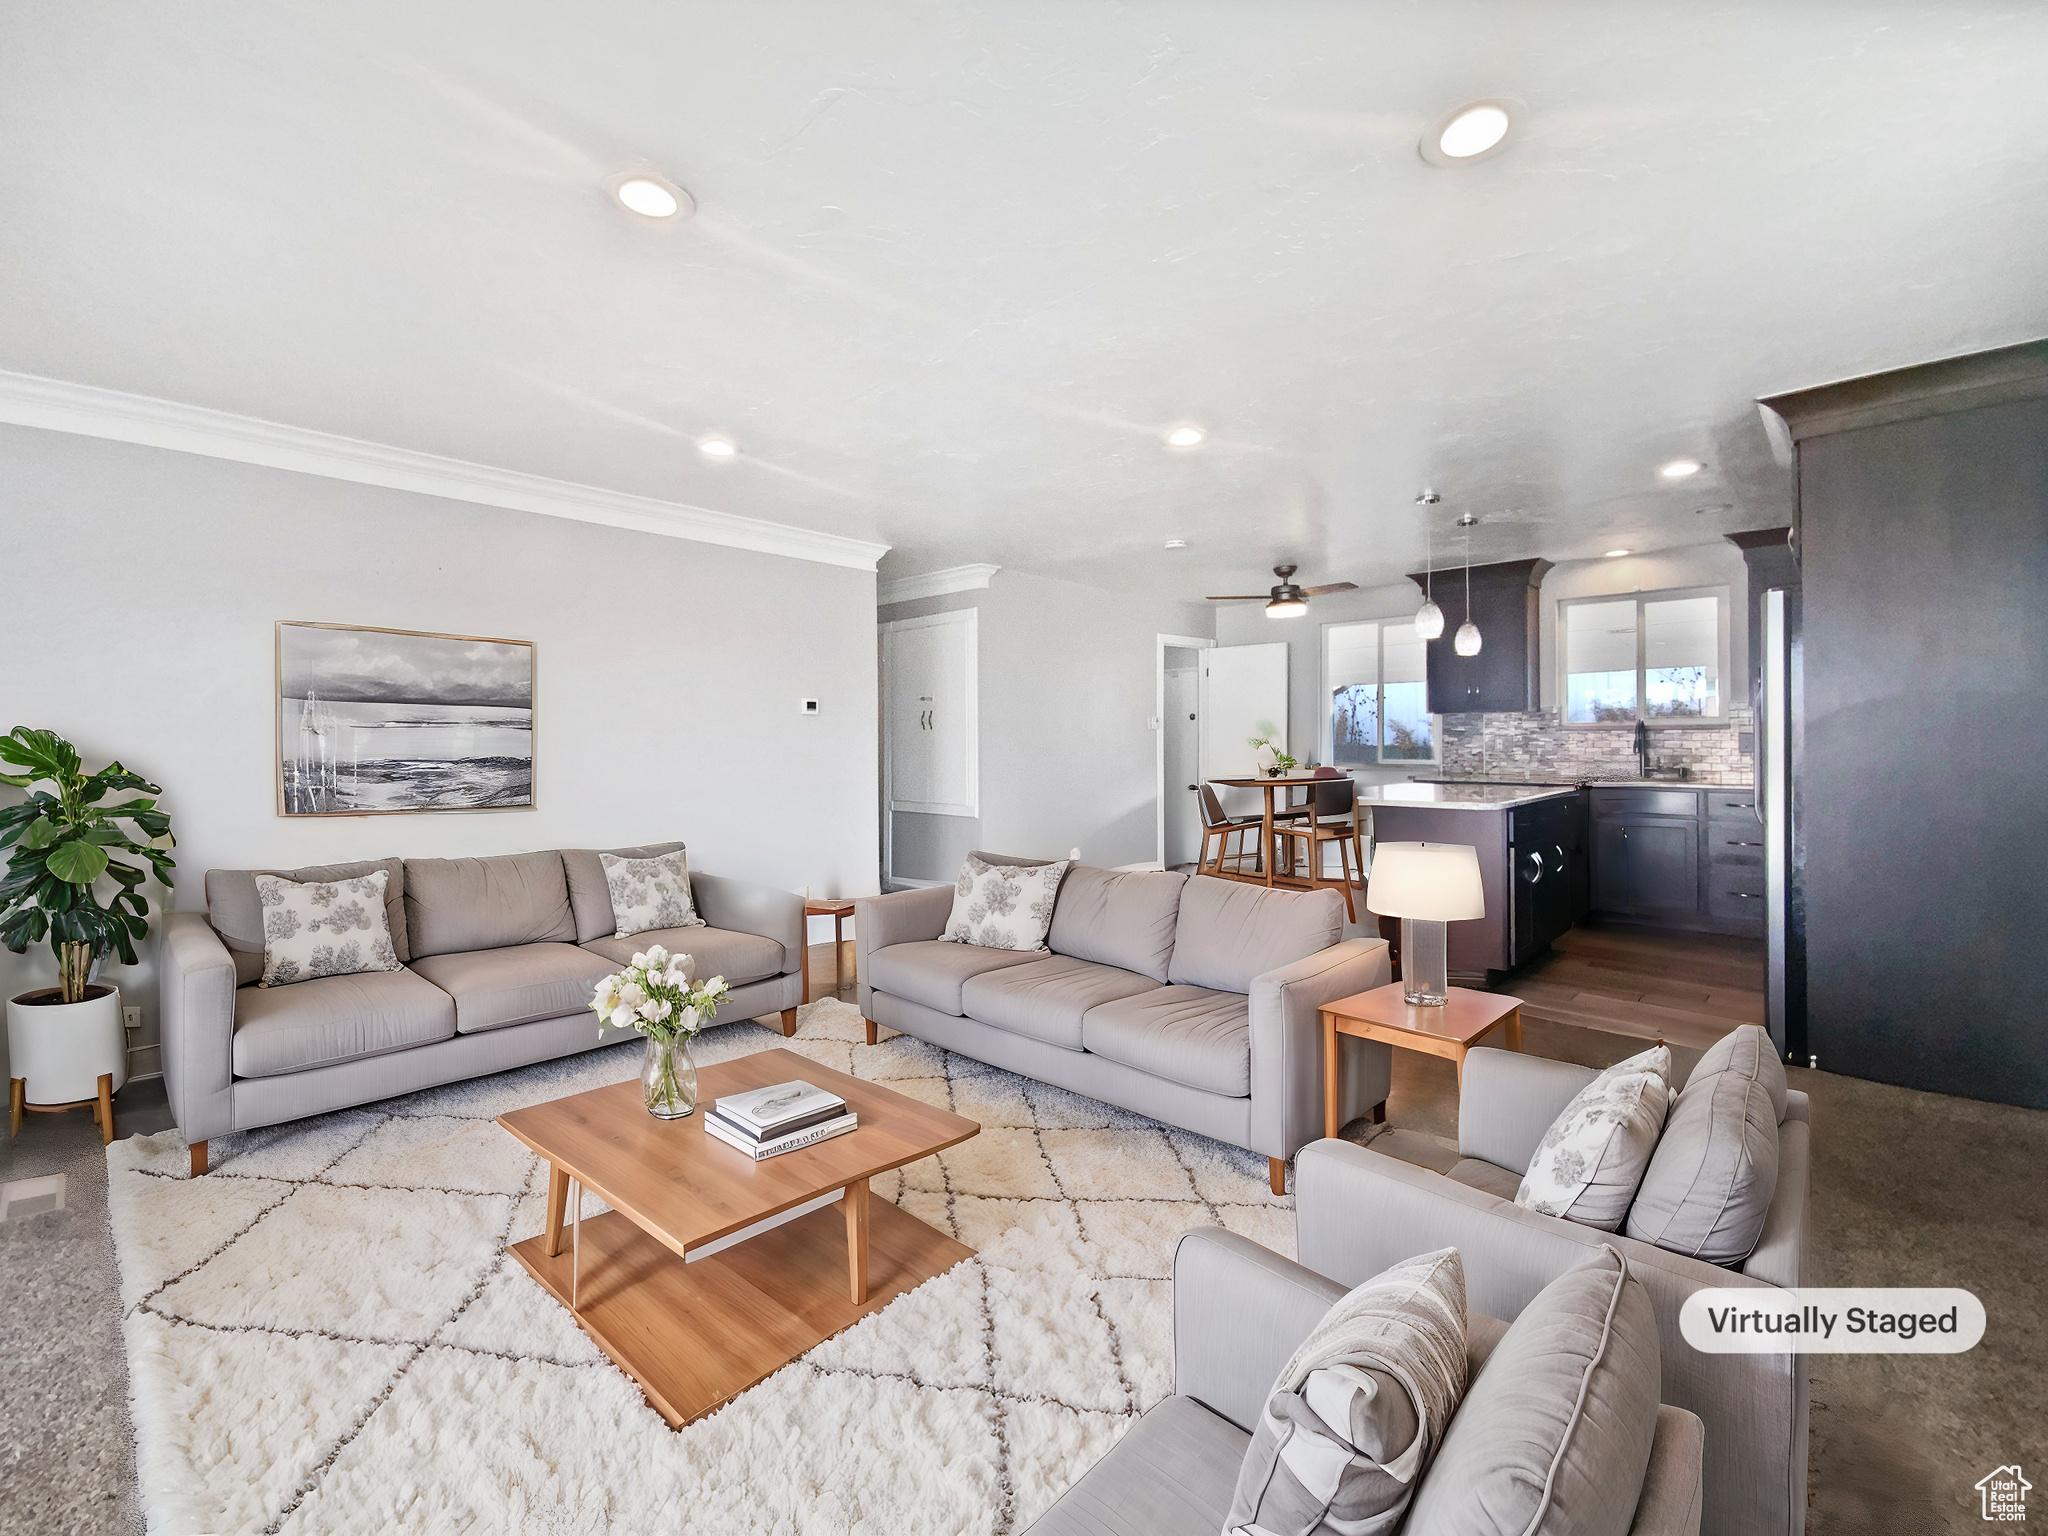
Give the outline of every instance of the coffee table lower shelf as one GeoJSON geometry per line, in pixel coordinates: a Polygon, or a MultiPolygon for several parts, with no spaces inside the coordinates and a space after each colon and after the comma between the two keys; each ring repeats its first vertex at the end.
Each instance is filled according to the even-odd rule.
{"type": "MultiPolygon", "coordinates": [[[[703,1259],[688,1262],[615,1210],[583,1220],[579,1301],[571,1314],[598,1345],[641,1387],[651,1405],[676,1429],[708,1414],[810,1349],[960,1262],[974,1251],[880,1198],[869,1201],[868,1300],[856,1306],[848,1297],[845,1216],[836,1202],[703,1259]]],[[[569,1244],[551,1258],[543,1234],[512,1245],[511,1254],[566,1308],[570,1307],[573,1254],[569,1244]]]]}

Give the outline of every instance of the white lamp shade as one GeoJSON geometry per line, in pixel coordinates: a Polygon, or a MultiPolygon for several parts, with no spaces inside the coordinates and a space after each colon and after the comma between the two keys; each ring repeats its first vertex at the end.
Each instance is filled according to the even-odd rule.
{"type": "Polygon", "coordinates": [[[1443,922],[1479,919],[1485,916],[1484,894],[1476,847],[1461,845],[1392,842],[1375,844],[1367,890],[1367,910],[1379,915],[1443,922]]]}

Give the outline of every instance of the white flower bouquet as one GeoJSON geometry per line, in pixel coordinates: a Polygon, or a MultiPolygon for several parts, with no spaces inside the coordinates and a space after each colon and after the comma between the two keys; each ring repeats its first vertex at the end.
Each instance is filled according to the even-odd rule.
{"type": "Polygon", "coordinates": [[[730,990],[722,975],[697,985],[691,980],[692,956],[670,953],[658,944],[634,955],[629,966],[598,981],[590,1006],[604,1025],[634,1029],[648,1038],[650,1045],[643,1085],[649,1110],[664,1118],[686,1115],[695,1107],[695,1072],[685,1052],[680,1071],[675,1057],[678,1044],[688,1042],[713,1015],[730,990]]]}

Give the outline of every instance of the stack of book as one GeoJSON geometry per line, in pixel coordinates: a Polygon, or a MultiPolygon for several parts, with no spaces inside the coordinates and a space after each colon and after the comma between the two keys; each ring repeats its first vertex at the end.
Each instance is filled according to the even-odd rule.
{"type": "Polygon", "coordinates": [[[801,1081],[793,1081],[717,1098],[704,1122],[706,1131],[757,1161],[815,1144],[857,1128],[857,1116],[842,1097],[801,1081]]]}

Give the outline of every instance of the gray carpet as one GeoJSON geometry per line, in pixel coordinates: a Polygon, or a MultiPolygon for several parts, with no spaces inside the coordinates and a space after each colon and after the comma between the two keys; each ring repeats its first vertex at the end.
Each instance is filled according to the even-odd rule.
{"type": "MultiPolygon", "coordinates": [[[[1979,1348],[1962,1356],[1816,1356],[1812,1365],[1811,1536],[1902,1536],[1983,1530],[1973,1484],[2000,1464],[2048,1470],[2048,1263],[2048,1114],[1966,1101],[1793,1068],[1791,1083],[1813,1097],[1814,1284],[1964,1285],[1985,1301],[1990,1329],[1979,1348]]],[[[140,1532],[102,1151],[92,1124],[82,1115],[34,1118],[0,1158],[6,1180],[66,1173],[68,1209],[0,1225],[0,1361],[0,1505],[7,1529],[40,1532],[140,1532]]],[[[1403,1128],[1456,1137],[1456,1079],[1450,1063],[1397,1050],[1389,1121],[1403,1128]]],[[[1525,1050],[1601,1067],[1644,1048],[1640,1040],[1532,1021],[1524,1027],[1525,1050]]],[[[158,1084],[136,1084],[122,1097],[117,1132],[156,1132],[167,1124],[158,1084]]],[[[1673,1049],[1682,1071],[1698,1053],[1673,1049]]]]}

